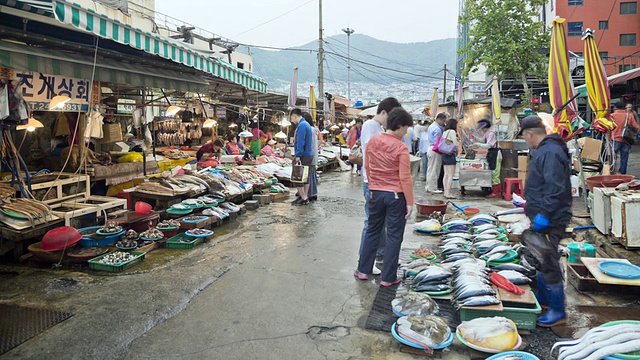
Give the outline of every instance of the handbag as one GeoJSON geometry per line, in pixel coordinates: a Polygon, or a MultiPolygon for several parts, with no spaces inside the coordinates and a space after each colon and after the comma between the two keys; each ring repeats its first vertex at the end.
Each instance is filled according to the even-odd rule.
{"type": "Polygon", "coordinates": [[[622,136],[623,140],[632,146],[635,142],[637,138],[638,134],[638,129],[628,124],[628,120],[629,114],[626,114],[625,120],[625,124],[622,132],[622,136]]]}
{"type": "Polygon", "coordinates": [[[452,143],[453,144],[449,144],[445,141],[447,140],[443,141],[441,140],[438,146],[438,152],[443,155],[449,155],[454,153],[457,149],[457,145],[452,143]]]}
{"type": "Polygon", "coordinates": [[[442,137],[440,135],[436,140],[436,141],[432,148],[432,151],[436,152],[438,154],[443,154],[439,151],[439,147],[442,140],[441,141],[442,137]]]}
{"type": "Polygon", "coordinates": [[[290,181],[293,183],[301,184],[305,184],[308,183],[309,177],[309,166],[305,165],[302,165],[299,160],[294,166],[293,164],[292,171],[290,181]]]}
{"type": "Polygon", "coordinates": [[[361,146],[357,145],[354,145],[351,149],[348,158],[348,160],[352,163],[356,165],[362,165],[363,163],[363,157],[362,150],[361,146]]]}

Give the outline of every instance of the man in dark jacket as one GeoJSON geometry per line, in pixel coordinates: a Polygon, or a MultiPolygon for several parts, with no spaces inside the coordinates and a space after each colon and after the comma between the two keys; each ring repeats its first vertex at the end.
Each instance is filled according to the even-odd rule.
{"type": "Polygon", "coordinates": [[[565,322],[565,299],[562,268],[558,246],[565,233],[566,228],[572,217],[571,208],[572,201],[570,177],[571,173],[571,166],[570,157],[566,144],[558,134],[547,135],[545,127],[540,117],[532,114],[521,121],[521,133],[523,138],[531,148],[536,149],[529,164],[525,190],[526,206],[524,211],[532,223],[532,230],[545,235],[549,242],[547,249],[544,253],[542,259],[538,259],[540,266],[537,276],[538,288],[537,298],[540,303],[550,308],[537,322],[538,326],[549,327],[565,322]]]}

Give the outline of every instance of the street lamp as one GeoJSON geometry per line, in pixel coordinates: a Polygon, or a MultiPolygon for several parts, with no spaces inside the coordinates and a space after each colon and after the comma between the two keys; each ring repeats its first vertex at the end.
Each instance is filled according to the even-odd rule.
{"type": "Polygon", "coordinates": [[[350,28],[345,28],[341,30],[347,35],[348,55],[347,59],[348,77],[348,92],[347,96],[350,102],[351,101],[350,84],[350,37],[355,31],[354,29],[350,28]]]}

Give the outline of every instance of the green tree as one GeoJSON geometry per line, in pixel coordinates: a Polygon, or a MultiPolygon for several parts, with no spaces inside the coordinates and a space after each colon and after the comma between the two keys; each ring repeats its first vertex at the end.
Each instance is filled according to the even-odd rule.
{"type": "Polygon", "coordinates": [[[527,74],[534,75],[540,79],[544,78],[546,70],[545,64],[548,58],[545,54],[550,42],[550,32],[545,30],[545,24],[537,19],[540,13],[540,7],[545,4],[547,0],[466,0],[465,11],[459,18],[460,23],[468,25],[470,38],[466,47],[458,51],[462,54],[466,54],[465,67],[462,74],[465,78],[470,72],[477,71],[479,65],[485,65],[488,74],[493,74],[502,78],[509,77],[521,79],[525,93],[523,101],[526,107],[530,106],[531,91],[527,83],[527,74]]]}

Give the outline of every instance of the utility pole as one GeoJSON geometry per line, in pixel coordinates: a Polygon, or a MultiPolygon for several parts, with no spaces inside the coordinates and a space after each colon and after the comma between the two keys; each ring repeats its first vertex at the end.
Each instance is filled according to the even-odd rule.
{"type": "Polygon", "coordinates": [[[446,90],[447,72],[447,66],[445,63],[444,68],[444,78],[443,95],[443,103],[445,103],[447,102],[446,97],[447,92],[446,90]]]}
{"type": "Polygon", "coordinates": [[[318,77],[319,93],[321,98],[324,99],[324,79],[323,62],[324,58],[323,41],[323,32],[322,17],[323,13],[322,8],[322,0],[319,0],[319,40],[318,63],[318,77]]]}
{"type": "Polygon", "coordinates": [[[350,28],[344,28],[341,30],[347,34],[348,42],[348,56],[347,60],[348,78],[348,90],[347,97],[351,102],[350,83],[350,35],[354,33],[354,29],[350,28]]]}

